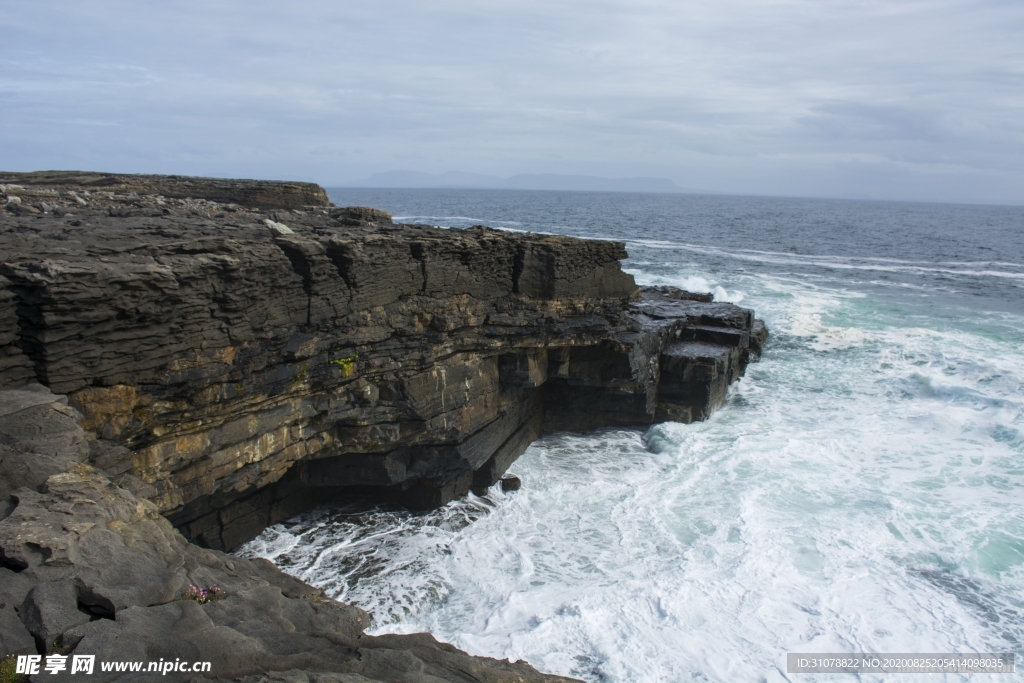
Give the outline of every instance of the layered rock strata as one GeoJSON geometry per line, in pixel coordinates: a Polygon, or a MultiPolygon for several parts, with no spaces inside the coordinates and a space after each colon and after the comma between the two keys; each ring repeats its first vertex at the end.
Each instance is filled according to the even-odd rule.
{"type": "Polygon", "coordinates": [[[249,180],[229,180],[183,176],[54,171],[43,171],[27,173],[0,172],[0,185],[14,185],[17,192],[34,200],[25,203],[23,211],[30,214],[35,210],[43,213],[62,208],[87,207],[95,194],[97,199],[114,199],[113,206],[120,204],[123,211],[131,211],[148,197],[159,202],[166,199],[196,199],[225,204],[229,207],[236,204],[248,207],[267,209],[300,209],[312,206],[328,206],[330,202],[324,189],[314,183],[249,180]],[[42,207],[47,201],[52,208],[42,207]]]}
{"type": "Polygon", "coordinates": [[[11,388],[35,381],[68,396],[86,436],[86,462],[151,504],[188,538],[210,548],[233,549],[266,527],[340,493],[369,490],[414,507],[432,507],[494,483],[533,440],[546,431],[703,419],[725,399],[727,387],[759,353],[767,333],[749,310],[669,288],[641,291],[618,264],[627,255],[621,243],[503,232],[478,227],[463,231],[395,224],[384,210],[328,206],[320,191],[303,190],[300,209],[293,184],[282,185],[281,199],[267,183],[254,195],[251,183],[194,179],[49,173],[0,186],[7,209],[0,219],[0,341],[0,384],[11,388]]]}
{"type": "Polygon", "coordinates": [[[244,559],[192,545],[164,518],[154,504],[113,483],[105,473],[88,464],[89,450],[84,432],[76,423],[81,416],[60,396],[37,384],[0,392],[0,451],[4,502],[0,509],[0,660],[9,655],[65,655],[63,672],[40,671],[32,680],[146,681],[237,680],[249,682],[284,681],[291,683],[568,683],[569,679],[541,674],[525,663],[470,656],[425,634],[372,636],[363,633],[370,621],[364,610],[332,600],[317,589],[279,571],[269,561],[244,559]],[[178,661],[211,663],[208,674],[185,672],[139,673],[103,671],[103,662],[157,663],[178,661]],[[71,673],[72,655],[95,656],[92,674],[71,673]]]}
{"type": "MultiPolygon", "coordinates": [[[[768,333],[750,311],[670,288],[639,290],[621,268],[622,244],[498,232],[479,227],[464,232],[394,224],[383,210],[331,207],[317,186],[170,177],[45,172],[0,177],[0,388],[0,492],[0,653],[87,653],[102,661],[207,660],[221,679],[334,682],[559,681],[524,664],[469,656],[426,635],[365,636],[368,616],[263,563],[223,554],[270,524],[343,492],[374,491],[413,506],[430,507],[495,482],[526,447],[544,431],[705,419],[757,354],[768,333]]],[[[133,679],[131,674],[96,673],[97,680],[133,679]]]]}

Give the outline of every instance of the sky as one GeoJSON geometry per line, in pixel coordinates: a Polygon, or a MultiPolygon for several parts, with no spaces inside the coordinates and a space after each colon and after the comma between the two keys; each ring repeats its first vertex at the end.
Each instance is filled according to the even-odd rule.
{"type": "Polygon", "coordinates": [[[684,188],[727,193],[1024,204],[1024,3],[1020,0],[491,0],[480,2],[441,0],[306,1],[221,0],[148,2],[105,0],[0,0],[0,170],[68,169],[312,180],[328,186],[395,169],[435,173],[456,171],[504,176],[525,173],[668,177],[684,188]]]}

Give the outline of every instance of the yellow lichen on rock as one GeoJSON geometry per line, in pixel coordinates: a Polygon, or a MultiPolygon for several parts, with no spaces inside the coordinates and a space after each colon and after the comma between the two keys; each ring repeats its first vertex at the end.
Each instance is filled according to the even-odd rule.
{"type": "Polygon", "coordinates": [[[135,418],[134,412],[137,402],[137,395],[134,387],[126,385],[116,385],[108,387],[91,387],[79,390],[69,396],[69,403],[83,415],[79,425],[90,435],[114,440],[135,418]]]}

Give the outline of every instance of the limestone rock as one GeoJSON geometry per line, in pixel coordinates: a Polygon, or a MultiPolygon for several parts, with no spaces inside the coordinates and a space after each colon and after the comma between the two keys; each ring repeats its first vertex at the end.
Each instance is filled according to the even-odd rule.
{"type": "Polygon", "coordinates": [[[335,209],[331,211],[331,215],[337,220],[348,221],[353,225],[358,225],[364,223],[392,223],[392,212],[371,207],[350,206],[340,209],[335,209]]]}
{"type": "MultiPolygon", "coordinates": [[[[27,190],[34,188],[59,188],[66,192],[70,189],[72,198],[77,197],[76,189],[84,192],[97,191],[120,195],[149,196],[180,199],[199,199],[267,209],[288,209],[330,205],[326,193],[322,188],[312,183],[241,180],[136,174],[114,174],[67,171],[41,171],[29,173],[0,173],[0,178],[9,186],[14,183],[27,190]]],[[[79,198],[74,202],[84,206],[89,202],[79,198]]]]}
{"type": "Polygon", "coordinates": [[[0,392],[0,501],[6,500],[13,490],[23,487],[38,490],[51,475],[62,473],[75,464],[85,461],[88,456],[88,447],[76,422],[80,415],[67,405],[67,397],[53,395],[47,388],[39,385],[30,385],[23,389],[0,392]]]}
{"type": "Polygon", "coordinates": [[[32,589],[18,610],[22,622],[35,639],[37,650],[44,652],[59,647],[60,639],[65,631],[90,621],[90,614],[78,609],[78,587],[73,581],[63,580],[39,582],[32,589]]]}
{"type": "Polygon", "coordinates": [[[296,233],[283,223],[276,222],[270,219],[266,219],[264,222],[273,234],[278,236],[291,235],[296,233]]]}
{"type": "Polygon", "coordinates": [[[308,184],[44,171],[36,174],[0,174],[8,196],[50,207],[44,215],[9,210],[0,215],[0,390],[0,460],[0,645],[6,652],[75,648],[111,660],[210,659],[222,679],[311,681],[556,681],[525,665],[471,657],[426,635],[367,637],[368,616],[261,562],[223,555],[271,524],[356,488],[415,507],[433,507],[500,482],[506,490],[515,486],[506,469],[543,431],[704,419],[762,351],[768,331],[750,310],[668,287],[639,289],[618,263],[626,254],[622,243],[494,231],[481,226],[462,231],[393,223],[391,213],[365,207],[331,207],[322,188],[308,184]],[[221,599],[198,602],[188,597],[216,583],[221,599]]]}
{"type": "MultiPolygon", "coordinates": [[[[64,472],[51,475],[39,491],[21,487],[12,494],[16,506],[0,525],[0,654],[54,651],[93,654],[100,661],[150,661],[182,659],[213,662],[212,675],[222,679],[269,676],[275,671],[286,677],[349,676],[349,680],[392,681],[426,680],[537,681],[567,680],[540,674],[526,664],[471,657],[426,635],[371,637],[362,632],[370,623],[365,611],[326,598],[321,591],[284,574],[267,561],[233,557],[191,545],[147,502],[120,488],[91,466],[77,463],[64,472]],[[202,602],[186,597],[189,585],[205,588],[218,585],[217,599],[202,602]]],[[[131,675],[97,671],[91,677],[102,681],[131,680],[131,675]]],[[[65,429],[53,415],[37,424],[42,431],[65,429]]],[[[23,396],[7,397],[0,391],[0,405],[31,402],[23,396]]],[[[166,680],[190,680],[190,675],[170,674],[166,680]]]]}
{"type": "Polygon", "coordinates": [[[27,595],[35,586],[29,579],[4,567],[0,567],[0,657],[9,654],[35,654],[37,650],[35,639],[20,618],[17,610],[23,603],[27,595]]]}
{"type": "MultiPolygon", "coordinates": [[[[496,231],[480,226],[463,231],[393,223],[389,212],[363,207],[332,207],[316,199],[321,191],[298,185],[172,177],[47,173],[3,176],[28,200],[69,207],[80,193],[89,200],[72,222],[53,213],[32,217],[0,215],[0,386],[16,387],[38,382],[68,396],[90,445],[72,459],[99,467],[120,485],[149,500],[189,538],[218,549],[232,549],[269,525],[355,487],[373,487],[382,497],[415,507],[434,507],[497,482],[511,464],[543,431],[646,424],[661,419],[703,419],[760,351],[766,332],[749,310],[670,288],[640,290],[618,262],[627,255],[621,243],[496,231]],[[691,344],[714,344],[719,364],[700,350],[691,344]],[[274,207],[269,217],[256,207],[274,207]]],[[[17,484],[37,491],[42,483],[18,474],[17,484]]],[[[5,457],[0,467],[15,468],[20,459],[5,457]]]]}

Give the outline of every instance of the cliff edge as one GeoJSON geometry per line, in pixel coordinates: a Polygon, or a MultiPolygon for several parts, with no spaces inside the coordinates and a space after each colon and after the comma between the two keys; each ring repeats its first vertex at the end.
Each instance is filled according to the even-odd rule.
{"type": "MultiPolygon", "coordinates": [[[[94,650],[128,638],[135,609],[147,610],[138,628],[178,628],[181,652],[207,646],[194,629],[236,629],[224,638],[256,654],[223,677],[289,669],[343,671],[377,680],[551,680],[525,666],[471,658],[426,636],[362,636],[365,618],[265,564],[222,555],[271,525],[340,494],[366,493],[425,509],[494,484],[531,442],[547,431],[704,419],[724,401],[728,387],[759,354],[768,332],[749,310],[672,288],[638,288],[618,262],[627,256],[622,243],[497,231],[481,226],[465,230],[394,224],[386,210],[332,206],[317,185],[63,172],[0,175],[0,385],[12,424],[0,464],[0,550],[6,586],[20,587],[4,599],[2,632],[27,648],[26,629],[38,651],[88,642],[94,650]],[[357,668],[388,647],[411,648],[410,675],[357,668]],[[237,598],[207,603],[180,599],[188,587],[216,584],[237,598]],[[323,662],[288,658],[314,645],[277,629],[334,643],[323,662]],[[89,553],[93,544],[126,568],[120,573],[89,553]],[[259,636],[260,603],[277,615],[259,636]]],[[[138,638],[147,653],[164,657],[156,640],[138,638]]]]}

